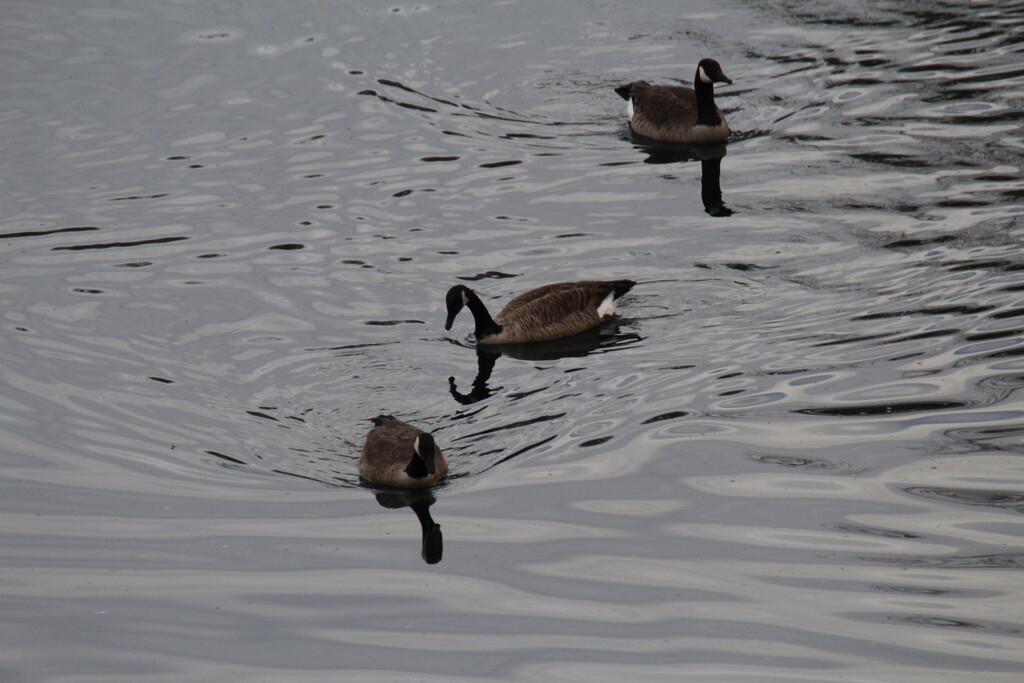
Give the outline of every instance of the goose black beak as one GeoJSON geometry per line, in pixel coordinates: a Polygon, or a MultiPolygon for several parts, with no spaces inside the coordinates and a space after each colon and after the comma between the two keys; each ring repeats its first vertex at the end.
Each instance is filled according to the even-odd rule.
{"type": "Polygon", "coordinates": [[[450,330],[453,324],[454,320],[456,316],[456,311],[448,314],[445,325],[445,330],[450,330]]]}

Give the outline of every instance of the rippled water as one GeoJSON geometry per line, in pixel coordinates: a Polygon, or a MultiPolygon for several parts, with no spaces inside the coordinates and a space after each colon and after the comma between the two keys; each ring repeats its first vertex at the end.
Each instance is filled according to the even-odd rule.
{"type": "Polygon", "coordinates": [[[190,3],[8,3],[0,17],[5,163],[0,175],[0,385],[3,680],[724,680],[1015,680],[1024,667],[1022,520],[1024,501],[1023,133],[1022,3],[727,2],[723,3],[190,3]],[[494,310],[519,291],[557,280],[628,277],[639,281],[614,323],[571,343],[477,355],[466,315],[445,333],[443,293],[458,281],[474,287],[494,310]],[[734,130],[728,144],[688,150],[631,139],[614,86],[638,78],[688,81],[699,57],[715,56],[735,83],[715,93],[734,130]],[[371,417],[385,411],[433,430],[451,460],[450,482],[423,497],[360,487],[354,464],[371,417]],[[434,520],[444,541],[422,534],[434,520]]]}

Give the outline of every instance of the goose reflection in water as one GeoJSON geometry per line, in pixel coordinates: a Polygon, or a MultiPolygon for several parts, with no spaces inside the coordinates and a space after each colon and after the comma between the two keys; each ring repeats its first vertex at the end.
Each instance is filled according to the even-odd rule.
{"type": "Polygon", "coordinates": [[[468,394],[459,391],[454,377],[448,377],[450,395],[460,404],[469,405],[490,397],[494,392],[488,383],[498,358],[503,354],[519,360],[533,361],[554,360],[570,357],[583,357],[595,352],[601,352],[633,344],[644,339],[634,332],[620,332],[621,319],[614,319],[583,333],[550,341],[519,344],[476,346],[478,369],[468,394]]]}
{"type": "Polygon", "coordinates": [[[429,509],[437,500],[429,490],[396,490],[394,491],[377,491],[376,496],[377,502],[383,507],[390,509],[396,509],[407,507],[412,509],[419,521],[422,531],[421,555],[426,564],[437,564],[442,560],[443,548],[443,539],[440,526],[432,519],[429,509]]]}
{"type": "Polygon", "coordinates": [[[630,139],[635,148],[648,155],[643,163],[656,164],[679,163],[693,161],[700,161],[702,169],[701,180],[701,197],[706,213],[713,217],[728,217],[734,212],[724,205],[720,181],[721,161],[726,154],[726,144],[704,144],[700,145],[677,143],[656,143],[631,134],[630,139]]]}

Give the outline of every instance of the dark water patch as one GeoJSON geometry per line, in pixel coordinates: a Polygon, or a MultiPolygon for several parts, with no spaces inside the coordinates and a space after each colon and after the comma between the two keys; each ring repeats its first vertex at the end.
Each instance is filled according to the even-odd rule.
{"type": "Polygon", "coordinates": [[[1020,513],[1024,512],[1024,492],[953,488],[915,486],[902,488],[905,492],[911,495],[948,502],[953,502],[968,505],[998,508],[1020,513]]]}
{"type": "Polygon", "coordinates": [[[584,448],[596,446],[607,442],[614,438],[613,434],[608,436],[601,437],[585,441],[579,444],[579,448],[584,448]]]}
{"type": "Polygon", "coordinates": [[[242,465],[248,465],[245,461],[239,459],[216,451],[210,450],[206,450],[205,453],[225,461],[229,462],[233,464],[242,465]]]}
{"type": "Polygon", "coordinates": [[[456,276],[456,279],[472,282],[487,279],[500,279],[518,277],[520,274],[514,274],[497,271],[486,271],[488,272],[478,274],[471,276],[456,276]]]}
{"type": "Polygon", "coordinates": [[[848,417],[858,417],[915,413],[955,409],[968,407],[970,404],[965,401],[954,400],[944,401],[936,400],[901,403],[872,404],[844,407],[814,408],[806,408],[793,411],[801,414],[821,416],[848,417]]]}
{"type": "Polygon", "coordinates": [[[1007,349],[985,353],[978,357],[988,359],[993,359],[1016,358],[1024,356],[1024,345],[1013,347],[1007,349]]]}
{"type": "Polygon", "coordinates": [[[858,525],[846,523],[832,525],[832,528],[844,533],[852,533],[874,537],[900,539],[917,539],[922,537],[918,534],[892,529],[870,526],[858,525]]]}
{"type": "Polygon", "coordinates": [[[888,338],[892,335],[888,333],[880,333],[878,334],[855,335],[812,344],[815,347],[828,347],[839,346],[864,342],[875,341],[888,338]]]}
{"type": "MultiPolygon", "coordinates": [[[[913,341],[917,341],[955,336],[959,335],[960,331],[956,329],[942,329],[900,336],[895,336],[890,339],[888,343],[893,344],[903,343],[913,341]]],[[[907,357],[898,357],[891,360],[899,360],[907,357]]]]}
{"type": "Polygon", "coordinates": [[[153,262],[147,261],[140,261],[138,262],[131,262],[119,264],[115,264],[114,268],[115,267],[124,268],[140,268],[149,266],[153,264],[153,262]]]}
{"type": "Polygon", "coordinates": [[[531,133],[509,133],[499,136],[503,139],[515,140],[516,139],[529,139],[550,140],[555,139],[554,136],[548,136],[531,133]]]}
{"type": "Polygon", "coordinates": [[[511,392],[506,395],[511,401],[521,400],[546,391],[551,388],[549,386],[543,386],[535,389],[517,392],[511,392]]]}
{"type": "Polygon", "coordinates": [[[1006,635],[1019,635],[1023,632],[1021,628],[1007,624],[982,623],[958,618],[930,615],[889,615],[885,617],[886,621],[907,625],[931,627],[949,629],[989,631],[1006,635]]]}
{"type": "Polygon", "coordinates": [[[69,227],[46,230],[28,231],[0,234],[0,239],[10,239],[41,236],[62,233],[89,231],[99,230],[101,228],[90,226],[83,226],[81,227],[69,227]]]}
{"type": "Polygon", "coordinates": [[[152,239],[94,244],[76,245],[53,247],[52,251],[74,251],[117,248],[128,248],[153,244],[162,244],[175,242],[190,239],[187,237],[181,236],[177,237],[156,238],[152,239]]]}
{"type": "Polygon", "coordinates": [[[268,247],[268,249],[273,250],[300,250],[305,249],[305,245],[297,243],[284,243],[273,245],[268,247]]]}
{"type": "Polygon", "coordinates": [[[963,199],[944,199],[935,203],[935,206],[939,208],[964,209],[971,209],[991,206],[991,202],[983,200],[963,199]]]}
{"type": "Polygon", "coordinates": [[[72,288],[71,291],[75,293],[88,294],[101,294],[105,293],[104,290],[89,288],[72,288]]]}
{"type": "Polygon", "coordinates": [[[149,379],[158,382],[167,384],[171,384],[176,383],[172,380],[156,376],[150,376],[149,379]]]}
{"type": "MultiPolygon", "coordinates": [[[[351,477],[337,476],[329,478],[295,472],[279,468],[271,468],[269,471],[274,474],[280,475],[332,487],[361,487],[361,482],[357,479],[352,482],[351,477]]],[[[239,464],[246,465],[249,464],[241,461],[235,461],[239,464]]],[[[226,456],[217,456],[231,460],[226,456]]]]}
{"type": "Polygon", "coordinates": [[[1021,439],[1024,435],[1024,426],[1013,426],[989,427],[967,427],[950,430],[945,432],[945,436],[959,445],[958,452],[965,453],[989,453],[999,451],[1014,455],[1024,454],[1024,444],[1021,439]]]}
{"type": "Polygon", "coordinates": [[[390,326],[406,324],[426,324],[425,321],[412,319],[406,319],[402,320],[371,320],[363,322],[365,325],[378,326],[390,326]]]}
{"type": "Polygon", "coordinates": [[[521,164],[524,163],[520,160],[507,160],[509,161],[492,162],[488,162],[479,164],[478,167],[483,168],[497,168],[521,164]]]}
{"type": "Polygon", "coordinates": [[[955,240],[957,238],[952,235],[939,235],[931,238],[910,238],[899,240],[895,240],[882,245],[883,248],[892,249],[912,249],[920,247],[929,247],[935,245],[947,243],[955,240]]]}
{"type": "Polygon", "coordinates": [[[428,156],[419,158],[419,161],[431,163],[436,162],[443,162],[456,161],[462,158],[459,156],[428,156]]]}
{"type": "Polygon", "coordinates": [[[958,272],[980,270],[990,270],[1008,272],[1016,272],[1024,269],[1024,263],[1006,259],[992,259],[985,261],[958,261],[945,264],[947,269],[951,272],[958,272]]]}
{"type": "MultiPolygon", "coordinates": [[[[364,349],[392,345],[400,343],[396,340],[387,341],[346,345],[326,348],[326,350],[334,352],[334,357],[364,356],[364,349]]],[[[309,349],[312,350],[320,350],[318,349],[309,349]]]]}
{"type": "Polygon", "coordinates": [[[866,152],[864,153],[855,153],[850,155],[851,158],[870,163],[875,164],[898,168],[926,168],[933,167],[936,163],[928,160],[903,154],[875,152],[866,152]]]}
{"type": "Polygon", "coordinates": [[[459,437],[455,440],[462,440],[471,439],[486,435],[520,428],[532,425],[552,421],[563,417],[567,414],[563,412],[538,416],[533,418],[507,423],[459,437]]]}
{"type": "Polygon", "coordinates": [[[250,415],[264,419],[265,419],[277,422],[280,420],[278,418],[267,414],[263,412],[250,410],[246,410],[245,412],[250,415]]]}
{"type": "Polygon", "coordinates": [[[985,555],[967,556],[935,557],[903,556],[897,557],[883,556],[862,558],[865,562],[900,566],[907,568],[964,569],[1024,569],[1024,553],[999,553],[985,555]]]}
{"type": "Polygon", "coordinates": [[[1014,390],[1024,386],[1024,375],[1020,374],[1008,373],[1010,374],[996,375],[984,378],[978,385],[988,389],[997,390],[1014,390]]]}
{"type": "Polygon", "coordinates": [[[557,435],[552,435],[528,444],[518,449],[504,457],[496,460],[477,472],[477,474],[490,470],[502,464],[545,445],[557,438],[557,435]]]}
{"type": "Polygon", "coordinates": [[[906,317],[919,315],[938,316],[954,315],[959,316],[967,316],[985,313],[993,309],[992,305],[958,305],[935,306],[913,309],[906,309],[866,314],[852,317],[851,320],[858,321],[867,321],[906,317]]]}
{"type": "Polygon", "coordinates": [[[384,102],[391,104],[407,109],[428,113],[438,113],[438,109],[403,101],[388,97],[371,89],[366,89],[356,94],[374,96],[384,102]]]}
{"type": "Polygon", "coordinates": [[[958,64],[950,62],[937,63],[924,61],[920,63],[899,67],[896,71],[899,73],[917,73],[921,72],[936,73],[954,73],[970,71],[976,67],[968,64],[958,64]]]}
{"type": "Polygon", "coordinates": [[[850,473],[859,473],[864,471],[853,467],[850,463],[839,461],[832,461],[824,459],[776,454],[751,454],[747,456],[753,461],[765,464],[803,470],[819,470],[831,472],[850,473]]]}
{"type": "Polygon", "coordinates": [[[422,93],[400,82],[394,80],[382,78],[378,78],[377,82],[382,85],[396,88],[404,91],[424,97],[438,103],[453,107],[458,107],[465,106],[452,101],[439,98],[422,93]]]}
{"type": "Polygon", "coordinates": [[[669,411],[644,420],[641,424],[649,424],[661,421],[680,418],[688,415],[688,412],[684,411],[669,411]]]}
{"type": "Polygon", "coordinates": [[[922,587],[918,586],[900,585],[873,585],[869,589],[882,593],[888,593],[902,595],[918,595],[927,596],[956,595],[958,591],[922,587]]]}
{"type": "Polygon", "coordinates": [[[169,193],[158,193],[160,194],[147,195],[143,196],[139,195],[126,196],[111,198],[107,201],[122,201],[146,199],[154,199],[161,198],[169,196],[169,193]]]}
{"type": "Polygon", "coordinates": [[[1003,319],[1010,319],[1020,317],[1024,317],[1024,307],[1019,308],[1015,308],[1008,310],[998,311],[989,315],[989,318],[998,320],[1003,319]]]}

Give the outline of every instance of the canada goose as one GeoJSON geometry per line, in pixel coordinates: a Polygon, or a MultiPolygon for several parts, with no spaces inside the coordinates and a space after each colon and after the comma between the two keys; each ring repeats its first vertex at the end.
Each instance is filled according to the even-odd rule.
{"type": "Polygon", "coordinates": [[[638,135],[665,142],[699,143],[720,142],[726,139],[730,131],[724,116],[714,101],[713,82],[732,83],[724,74],[717,60],[705,58],[698,63],[693,87],[652,85],[646,81],[638,81],[617,87],[614,91],[627,100],[631,129],[638,135]]]}
{"type": "Polygon", "coordinates": [[[372,483],[411,489],[429,487],[447,474],[448,466],[441,449],[437,447],[431,434],[388,415],[381,415],[372,419],[374,426],[368,434],[359,459],[359,471],[361,476],[372,483]]]}
{"type": "Polygon", "coordinates": [[[456,316],[465,305],[474,315],[476,341],[481,344],[514,344],[547,341],[580,333],[598,326],[615,312],[617,300],[637,284],[631,280],[612,281],[585,281],[550,284],[530,290],[514,298],[492,319],[480,298],[465,285],[455,285],[446,293],[447,315],[445,329],[450,330],[456,316]]]}

